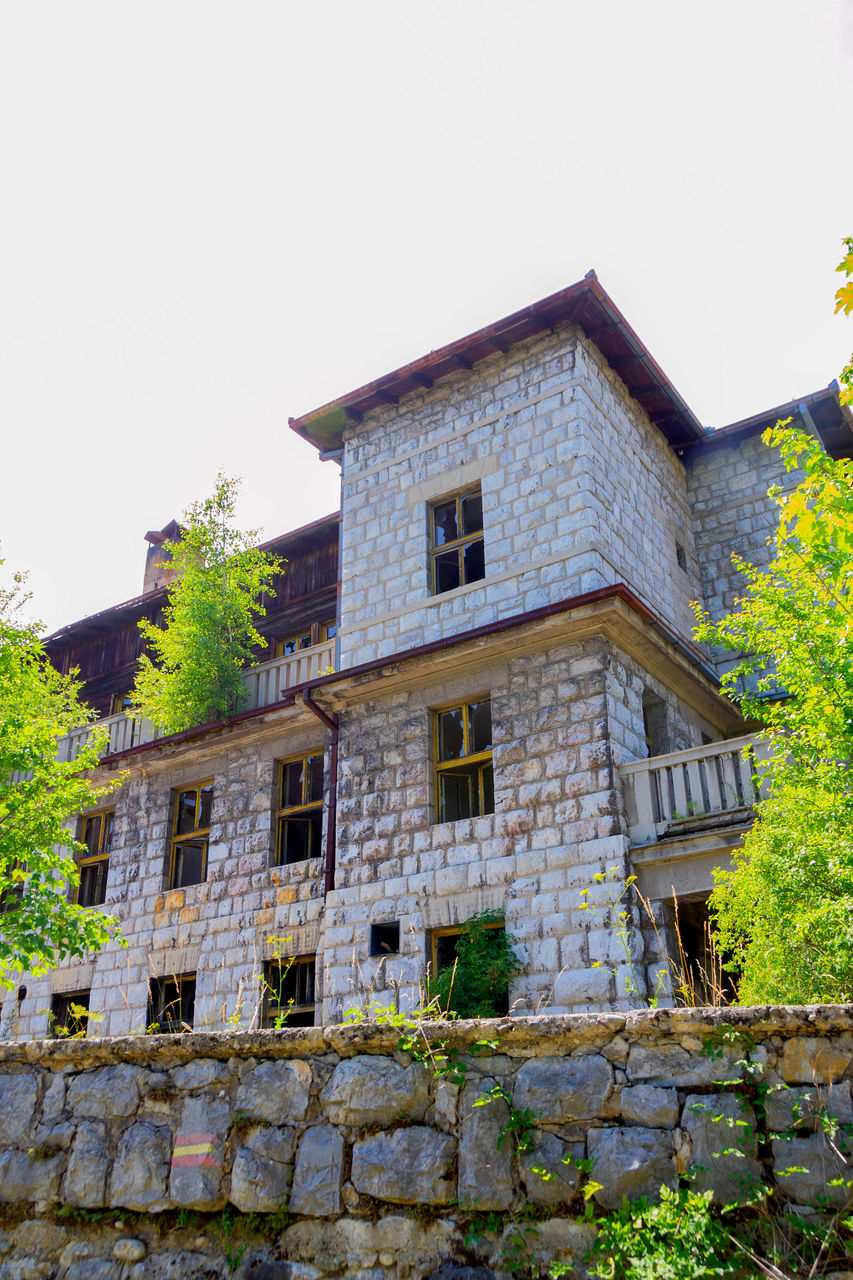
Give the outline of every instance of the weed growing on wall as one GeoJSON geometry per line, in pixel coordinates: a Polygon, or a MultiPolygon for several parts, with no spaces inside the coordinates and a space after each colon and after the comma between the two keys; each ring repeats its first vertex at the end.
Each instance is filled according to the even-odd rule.
{"type": "Polygon", "coordinates": [[[522,968],[512,948],[514,938],[505,932],[503,912],[497,910],[488,910],[472,916],[462,925],[456,948],[456,961],[427,978],[427,1001],[436,1001],[444,1012],[460,1018],[485,1018],[502,1016],[506,1011],[506,998],[511,977],[522,968]]]}

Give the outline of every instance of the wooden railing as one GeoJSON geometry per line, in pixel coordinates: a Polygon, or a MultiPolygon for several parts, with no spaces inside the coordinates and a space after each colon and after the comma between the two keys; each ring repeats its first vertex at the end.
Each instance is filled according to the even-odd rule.
{"type": "MultiPolygon", "coordinates": [[[[270,660],[247,669],[244,676],[249,695],[244,710],[252,710],[276,704],[288,689],[311,680],[331,669],[334,661],[334,641],[330,640],[291,655],[270,660]]],[[[120,713],[97,721],[98,726],[108,730],[108,747],[104,754],[114,754],[135,746],[155,741],[160,735],[149,720],[120,713]]],[[[89,739],[92,729],[92,725],[83,727],[60,739],[58,743],[58,759],[63,760],[74,760],[89,739]]]]}
{"type": "Polygon", "coordinates": [[[632,845],[648,843],[661,837],[676,823],[722,815],[748,810],[760,797],[756,773],[756,761],[761,758],[763,747],[753,734],[637,761],[619,767],[629,824],[629,834],[632,845]]]}

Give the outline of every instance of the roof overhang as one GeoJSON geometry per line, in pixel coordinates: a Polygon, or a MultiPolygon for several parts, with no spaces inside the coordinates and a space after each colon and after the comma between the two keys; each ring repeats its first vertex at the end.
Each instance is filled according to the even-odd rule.
{"type": "Polygon", "coordinates": [[[834,457],[845,457],[853,455],[853,414],[850,408],[841,404],[838,383],[833,381],[829,386],[779,405],[707,433],[704,443],[708,445],[734,443],[737,439],[762,432],[782,419],[799,418],[807,429],[816,431],[828,453],[834,457]]]}
{"type": "Polygon", "coordinates": [[[593,270],[579,282],[406,365],[289,422],[292,429],[323,452],[340,449],[345,427],[361,422],[365,415],[398,403],[404,396],[431,388],[437,380],[470,368],[497,352],[508,353],[515,344],[564,324],[578,324],[672,446],[684,446],[705,438],[704,429],[603,288],[593,270]]]}

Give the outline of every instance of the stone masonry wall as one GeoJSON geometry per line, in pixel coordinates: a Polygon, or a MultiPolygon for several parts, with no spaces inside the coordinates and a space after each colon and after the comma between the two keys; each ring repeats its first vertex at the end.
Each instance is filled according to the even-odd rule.
{"type": "Polygon", "coordinates": [[[403,405],[377,414],[347,434],[342,475],[341,664],[346,666],[481,625],[618,581],[626,582],[676,627],[689,631],[688,601],[699,593],[683,465],[614,375],[574,327],[563,328],[478,363],[475,369],[443,380],[431,391],[407,396],[403,405]],[[482,485],[486,579],[434,597],[429,582],[429,504],[477,481],[482,485]],[[677,565],[676,541],[686,549],[687,571],[677,565]]]}
{"type": "Polygon", "coordinates": [[[652,1011],[424,1026],[417,1057],[400,1046],[400,1028],[376,1026],[1,1045],[0,1052],[0,1273],[4,1280],[205,1280],[236,1274],[243,1280],[422,1280],[452,1280],[462,1266],[478,1266],[477,1280],[506,1274],[503,1263],[520,1229],[539,1267],[560,1261],[578,1278],[596,1229],[581,1219],[585,1179],[601,1184],[592,1193],[599,1210],[674,1185],[690,1166],[701,1166],[696,1185],[729,1202],[753,1182],[778,1181],[779,1193],[795,1207],[847,1194],[829,1183],[840,1167],[813,1114],[819,1104],[849,1125],[853,1068],[853,1006],[821,1008],[652,1011]],[[530,1150],[499,1139],[509,1113],[502,1098],[477,1107],[474,1103],[498,1083],[516,1108],[534,1115],[530,1150]],[[744,1057],[771,1087],[764,1118],[739,1098],[744,1057]],[[435,1055],[452,1050],[461,1066],[454,1078],[435,1075],[435,1055]]]}

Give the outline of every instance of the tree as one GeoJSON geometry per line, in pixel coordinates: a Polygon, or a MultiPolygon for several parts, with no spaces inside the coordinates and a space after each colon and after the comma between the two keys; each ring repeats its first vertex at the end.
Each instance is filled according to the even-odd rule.
{"type": "MultiPolygon", "coordinates": [[[[836,314],[840,311],[849,316],[853,310],[853,237],[846,237],[843,242],[846,252],[836,270],[846,275],[846,281],[837,291],[835,297],[836,305],[835,310],[836,314]]],[[[853,354],[850,360],[843,369],[840,378],[842,385],[841,399],[844,404],[853,405],[853,354]]]]}
{"type": "Polygon", "coordinates": [[[233,523],[239,486],[237,480],[219,473],[212,496],[189,507],[182,520],[182,540],[169,546],[177,578],[170,588],[162,629],[147,619],[139,623],[149,652],[141,657],[132,696],[133,711],[149,718],[161,731],[171,733],[236,714],[243,706],[248,693],[241,673],[262,641],[253,619],[266,613],[261,599],[281,565],[275,558],[257,549],[258,531],[239,531],[233,523]]]}
{"type": "Polygon", "coordinates": [[[722,679],[725,690],[741,701],[744,712],[761,723],[770,754],[766,769],[764,798],[730,872],[719,873],[710,901],[720,945],[730,956],[726,964],[740,974],[739,999],[744,1003],[805,1003],[853,1000],[853,462],[831,460],[812,436],[779,423],[762,438],[780,448],[788,472],[801,469],[804,479],[786,496],[778,487],[769,492],[781,511],[773,559],[764,571],[735,558],[747,582],[738,610],[716,624],[705,618],[697,631],[698,639],[748,655],[722,679]],[[738,694],[738,677],[753,677],[752,689],[738,694]]]}
{"type": "Polygon", "coordinates": [[[503,912],[492,909],[472,916],[462,925],[456,945],[456,960],[428,978],[427,999],[436,1001],[440,1010],[464,1018],[502,1017],[507,1010],[509,984],[512,976],[522,968],[512,948],[513,937],[505,933],[503,912]]]}
{"type": "Polygon", "coordinates": [[[68,890],[80,880],[72,853],[86,851],[65,827],[70,816],[95,805],[123,781],[120,774],[98,785],[88,775],[97,765],[104,744],[103,735],[95,731],[73,761],[57,760],[57,739],[91,721],[93,712],[79,701],[79,687],[73,675],[61,676],[50,664],[38,636],[37,624],[24,622],[22,612],[28,598],[21,593],[22,575],[16,575],[13,588],[0,591],[0,911],[0,987],[12,987],[21,969],[40,973],[68,957],[99,949],[114,934],[115,922],[105,914],[73,905],[68,890]]]}

